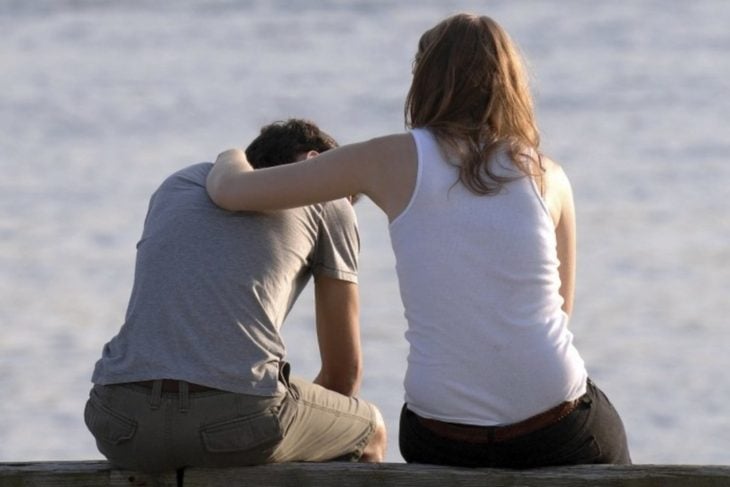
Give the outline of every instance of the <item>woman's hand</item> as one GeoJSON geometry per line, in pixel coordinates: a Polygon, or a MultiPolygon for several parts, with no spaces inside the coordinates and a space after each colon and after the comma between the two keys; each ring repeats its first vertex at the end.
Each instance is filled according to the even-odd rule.
{"type": "Polygon", "coordinates": [[[207,178],[206,185],[207,192],[214,203],[228,210],[236,210],[234,202],[231,193],[234,188],[230,183],[236,179],[236,176],[254,170],[246,158],[245,152],[239,149],[229,149],[219,154],[214,165],[207,178]]]}

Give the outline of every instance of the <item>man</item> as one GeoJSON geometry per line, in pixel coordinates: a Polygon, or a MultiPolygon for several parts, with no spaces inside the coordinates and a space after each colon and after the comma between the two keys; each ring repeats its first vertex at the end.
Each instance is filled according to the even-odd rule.
{"type": "MultiPolygon", "coordinates": [[[[128,469],[155,472],[191,466],[231,466],[291,461],[324,461],[338,458],[382,462],[386,439],[382,417],[374,406],[353,396],[359,391],[361,372],[358,293],[356,279],[359,242],[353,207],[346,199],[270,213],[228,212],[211,203],[204,188],[212,163],[202,163],[185,168],[167,178],[152,196],[137,254],[134,284],[125,321],[118,334],[106,345],[91,377],[94,384],[85,411],[85,420],[100,450],[111,462],[128,469]],[[316,325],[323,367],[313,383],[290,376],[279,327],[311,275],[315,284],[316,325]]],[[[295,119],[266,126],[245,151],[255,167],[265,167],[310,158],[337,145],[333,139],[310,122],[295,119]]]]}

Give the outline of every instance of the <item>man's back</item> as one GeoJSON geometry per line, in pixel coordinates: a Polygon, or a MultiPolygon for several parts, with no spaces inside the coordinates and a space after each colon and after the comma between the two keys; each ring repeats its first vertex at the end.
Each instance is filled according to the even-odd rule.
{"type": "Polygon", "coordinates": [[[354,213],[349,203],[344,200],[271,213],[234,213],[220,209],[210,201],[205,190],[205,179],[212,165],[202,163],[185,168],[166,179],[151,199],[143,234],[138,246],[134,285],[124,325],[117,336],[105,346],[102,358],[97,364],[92,381],[98,384],[126,383],[170,377],[227,391],[259,395],[276,395],[283,386],[277,379],[279,365],[286,353],[277,330],[313,272],[346,281],[356,282],[358,239],[354,213]]]}

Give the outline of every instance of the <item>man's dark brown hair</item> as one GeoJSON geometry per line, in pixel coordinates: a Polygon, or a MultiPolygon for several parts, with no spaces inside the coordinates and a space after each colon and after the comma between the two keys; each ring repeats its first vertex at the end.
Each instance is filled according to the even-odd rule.
{"type": "Polygon", "coordinates": [[[246,157],[254,168],[264,168],[294,162],[299,156],[313,150],[321,153],[338,146],[337,142],[328,134],[324,132],[315,124],[309,120],[299,119],[287,119],[289,120],[275,122],[262,128],[260,134],[246,149],[246,157]]]}

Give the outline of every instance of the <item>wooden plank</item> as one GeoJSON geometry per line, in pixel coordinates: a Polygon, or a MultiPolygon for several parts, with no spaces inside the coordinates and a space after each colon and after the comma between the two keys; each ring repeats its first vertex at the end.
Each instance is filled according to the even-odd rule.
{"type": "Polygon", "coordinates": [[[138,472],[134,472],[122,470],[113,470],[110,472],[109,483],[109,487],[178,487],[179,485],[176,472],[171,472],[157,475],[143,474],[138,472]]]}
{"type": "MultiPolygon", "coordinates": [[[[180,485],[187,487],[242,487],[246,486],[277,487],[325,487],[346,485],[350,487],[392,486],[407,487],[411,486],[438,487],[448,486],[463,487],[517,487],[582,487],[587,485],[601,487],[730,487],[730,466],[644,465],[623,466],[595,465],[539,469],[521,471],[490,469],[471,469],[399,463],[359,464],[334,462],[330,463],[296,463],[223,469],[197,468],[186,469],[180,485]]],[[[150,475],[115,469],[103,461],[0,463],[0,487],[50,486],[69,487],[111,486],[115,487],[150,486],[172,487],[178,485],[176,473],[172,472],[159,475],[150,475]]]]}
{"type": "Polygon", "coordinates": [[[223,469],[187,469],[184,476],[184,487],[213,487],[217,486],[240,487],[255,485],[262,487],[324,487],[345,485],[349,487],[396,486],[442,487],[446,486],[463,487],[504,487],[511,486],[548,487],[583,487],[588,485],[598,487],[730,487],[730,467],[719,466],[643,465],[621,466],[595,465],[527,470],[471,469],[408,464],[382,464],[370,465],[341,463],[292,464],[223,469]]]}
{"type": "Polygon", "coordinates": [[[92,487],[104,486],[117,487],[177,487],[177,478],[174,472],[158,475],[152,475],[115,469],[106,461],[69,461],[65,462],[32,462],[0,463],[0,487],[92,487]]]}

